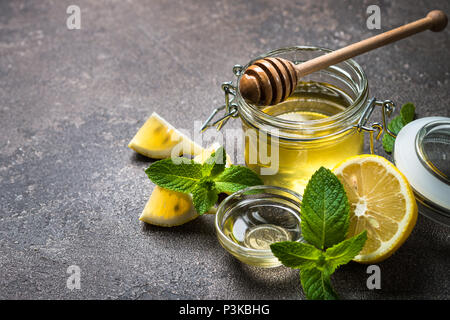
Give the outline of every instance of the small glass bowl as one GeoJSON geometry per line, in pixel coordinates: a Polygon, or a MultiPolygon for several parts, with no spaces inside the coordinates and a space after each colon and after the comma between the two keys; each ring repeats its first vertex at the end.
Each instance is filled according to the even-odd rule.
{"type": "Polygon", "coordinates": [[[217,236],[220,243],[228,252],[244,263],[255,266],[267,268],[274,267],[281,265],[280,261],[273,255],[270,249],[270,243],[285,241],[303,241],[301,234],[300,216],[301,196],[293,191],[281,187],[262,185],[243,189],[228,196],[219,206],[216,214],[215,225],[217,236]]]}

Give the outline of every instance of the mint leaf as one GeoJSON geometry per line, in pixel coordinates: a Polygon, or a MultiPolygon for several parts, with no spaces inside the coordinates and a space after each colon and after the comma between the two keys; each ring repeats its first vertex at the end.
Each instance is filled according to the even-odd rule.
{"type": "MultiPolygon", "coordinates": [[[[400,111],[400,115],[394,117],[388,125],[388,129],[392,132],[397,135],[403,127],[414,119],[415,113],[415,108],[414,104],[410,103],[405,103],[402,107],[400,111]]],[[[382,143],[383,147],[386,152],[391,153],[393,150],[395,142],[395,138],[391,136],[386,132],[383,136],[382,143]]]]}
{"type": "Polygon", "coordinates": [[[259,185],[263,184],[262,180],[252,171],[246,167],[238,166],[232,166],[229,168],[225,168],[226,162],[226,153],[223,147],[220,147],[208,158],[204,164],[197,163],[192,160],[181,157],[170,159],[166,159],[155,162],[145,171],[151,181],[161,187],[175,191],[192,194],[193,202],[197,212],[200,214],[207,212],[218,200],[218,193],[223,192],[231,193],[250,186],[259,185]]]}
{"type": "Polygon", "coordinates": [[[198,182],[197,187],[203,188],[209,191],[214,190],[215,188],[215,182],[209,177],[204,177],[198,182]]]}
{"type": "Polygon", "coordinates": [[[202,168],[202,175],[206,177],[213,177],[219,174],[224,171],[226,163],[226,154],[223,147],[219,147],[214,153],[212,153],[210,157],[203,163],[202,168]]]}
{"type": "Polygon", "coordinates": [[[400,111],[400,114],[403,121],[404,126],[405,125],[414,120],[415,112],[415,107],[413,103],[407,103],[403,105],[400,111]]]}
{"type": "Polygon", "coordinates": [[[383,137],[382,141],[382,145],[385,151],[389,153],[391,153],[393,150],[394,145],[395,141],[395,138],[394,138],[388,134],[384,134],[383,137]]]}
{"type": "Polygon", "coordinates": [[[362,249],[367,239],[367,231],[363,231],[357,235],[352,237],[337,244],[332,247],[328,248],[325,253],[325,257],[326,265],[332,274],[340,265],[346,264],[352,260],[362,249]]]}
{"type": "Polygon", "coordinates": [[[301,208],[301,222],[302,234],[305,240],[320,249],[324,249],[344,240],[348,230],[349,222],[349,205],[346,193],[341,183],[335,175],[328,169],[322,167],[315,172],[307,184],[303,197],[301,208]]]}
{"type": "Polygon", "coordinates": [[[303,269],[308,268],[312,268],[316,266],[319,260],[323,255],[322,251],[309,244],[298,242],[288,241],[280,242],[274,243],[270,245],[271,250],[275,257],[279,259],[282,264],[288,267],[296,269],[301,268],[303,269]]]}
{"type": "MultiPolygon", "coordinates": [[[[401,116],[397,116],[392,119],[392,120],[388,125],[388,129],[395,134],[398,134],[404,125],[403,120],[401,116]]],[[[386,152],[392,153],[395,142],[395,138],[390,135],[386,133],[383,137],[382,143],[384,148],[386,152]]]]}
{"type": "Polygon", "coordinates": [[[218,194],[216,190],[214,189],[209,190],[206,188],[200,186],[196,188],[195,188],[192,193],[193,203],[196,210],[200,215],[205,213],[217,202],[218,198],[218,194]]]}
{"type": "Polygon", "coordinates": [[[392,119],[392,121],[388,124],[388,128],[393,132],[396,134],[398,134],[403,127],[404,126],[402,117],[401,116],[397,116],[392,119]]]}
{"type": "Polygon", "coordinates": [[[260,177],[250,169],[246,167],[232,165],[224,170],[221,174],[213,178],[217,190],[220,194],[220,192],[233,193],[244,188],[251,186],[260,185],[264,184],[260,177]]]}
{"type": "Polygon", "coordinates": [[[330,275],[327,271],[316,268],[310,269],[300,269],[300,278],[301,282],[305,295],[307,299],[316,300],[335,300],[339,298],[331,286],[330,275]]]}
{"type": "Polygon", "coordinates": [[[171,190],[186,193],[190,193],[195,189],[197,184],[202,177],[201,169],[202,165],[186,159],[182,158],[184,160],[174,162],[170,158],[154,162],[146,171],[145,171],[151,181],[161,187],[171,190]]]}

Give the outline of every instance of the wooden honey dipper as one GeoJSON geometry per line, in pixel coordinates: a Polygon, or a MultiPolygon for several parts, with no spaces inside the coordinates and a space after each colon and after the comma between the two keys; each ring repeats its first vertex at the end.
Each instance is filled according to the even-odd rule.
{"type": "Polygon", "coordinates": [[[240,81],[239,86],[240,93],[245,100],[253,104],[260,105],[273,105],[282,102],[293,93],[299,78],[361,54],[423,31],[428,29],[435,32],[441,31],[446,27],[448,20],[446,14],[439,10],[434,10],[428,13],[426,17],[394,29],[361,41],[340,49],[315,58],[297,65],[285,59],[269,57],[257,61],[247,68],[240,81]]]}

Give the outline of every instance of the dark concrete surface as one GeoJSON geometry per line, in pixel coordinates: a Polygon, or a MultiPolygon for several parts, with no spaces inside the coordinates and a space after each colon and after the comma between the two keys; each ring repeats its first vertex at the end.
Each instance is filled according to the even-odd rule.
{"type": "MultiPolygon", "coordinates": [[[[125,146],[152,111],[156,111],[177,127],[193,132],[193,122],[206,119],[212,108],[223,102],[220,83],[232,79],[232,66],[275,48],[294,45],[317,45],[334,49],[422,17],[430,10],[438,8],[450,13],[450,1],[210,1],[64,0],[2,1],[0,8],[0,298],[7,299],[275,299],[303,299],[297,272],[283,267],[266,270],[243,265],[224,251],[216,241],[212,216],[203,216],[181,227],[166,229],[142,224],[138,218],[153,188],[143,171],[151,162],[125,146]],[[367,30],[365,9],[372,3],[381,7],[382,30],[367,30]],[[68,30],[66,9],[71,3],[81,7],[81,30],[68,30]],[[67,269],[71,264],[81,267],[81,290],[66,288],[67,269]]],[[[332,280],[337,292],[345,299],[450,299],[450,230],[419,215],[417,225],[409,239],[391,258],[381,263],[381,290],[368,290],[366,267],[352,262],[338,270],[332,280]]],[[[448,27],[443,33],[426,32],[356,58],[368,75],[372,96],[393,100],[400,104],[411,101],[416,104],[419,117],[431,115],[449,116],[450,43],[448,27]]],[[[235,120],[227,125],[238,129],[239,121],[235,120]]],[[[385,155],[377,143],[377,153],[385,155]]]]}

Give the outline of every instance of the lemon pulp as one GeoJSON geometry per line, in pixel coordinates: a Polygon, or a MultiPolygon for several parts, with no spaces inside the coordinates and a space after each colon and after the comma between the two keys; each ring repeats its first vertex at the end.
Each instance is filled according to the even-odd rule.
{"type": "Polygon", "coordinates": [[[396,167],[383,157],[372,155],[362,155],[347,159],[333,169],[335,173],[345,188],[351,208],[350,222],[348,237],[358,234],[366,229],[368,237],[363,250],[355,257],[356,261],[368,263],[378,262],[387,258],[399,248],[409,236],[417,220],[417,207],[413,192],[406,179],[396,167]]]}

